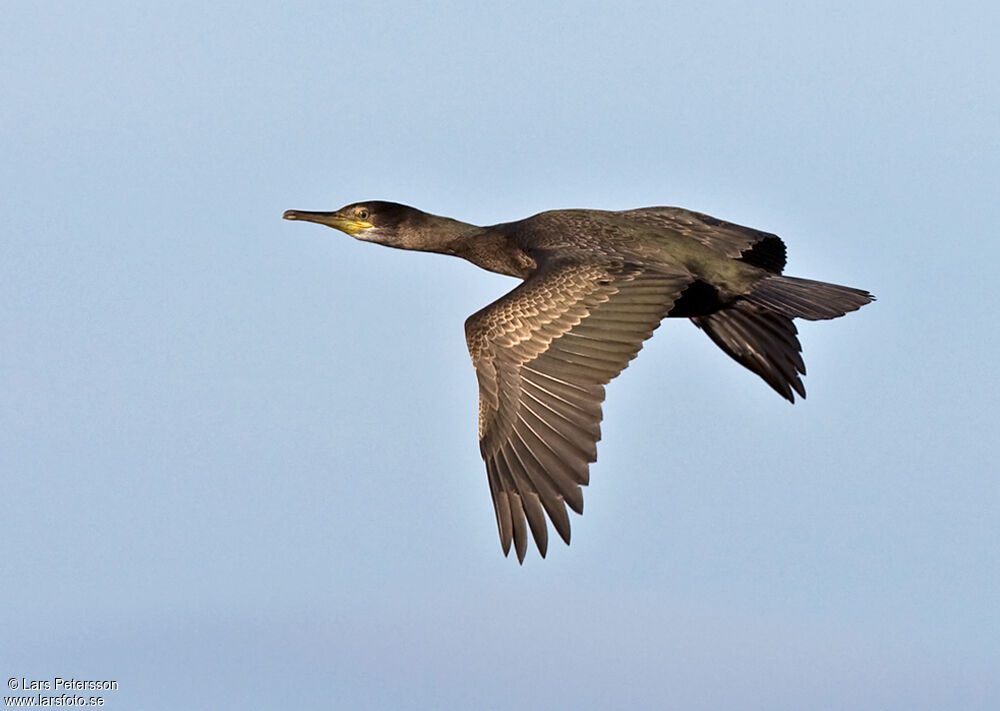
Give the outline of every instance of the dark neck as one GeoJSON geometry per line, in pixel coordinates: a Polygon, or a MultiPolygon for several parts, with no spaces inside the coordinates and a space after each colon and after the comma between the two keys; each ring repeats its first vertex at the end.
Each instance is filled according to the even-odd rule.
{"type": "Polygon", "coordinates": [[[453,255],[467,260],[486,270],[515,277],[526,278],[535,268],[535,261],[515,244],[503,226],[481,227],[449,218],[423,213],[417,218],[400,225],[393,234],[391,240],[378,240],[385,244],[399,248],[453,255]]]}
{"type": "Polygon", "coordinates": [[[417,249],[439,253],[458,255],[462,246],[480,238],[484,231],[484,228],[449,218],[432,215],[425,215],[423,223],[414,226],[414,241],[420,245],[417,249]]]}
{"type": "Polygon", "coordinates": [[[467,260],[488,271],[525,279],[533,272],[536,266],[534,259],[517,246],[507,233],[496,228],[483,228],[466,225],[470,230],[449,243],[449,253],[467,260]]]}

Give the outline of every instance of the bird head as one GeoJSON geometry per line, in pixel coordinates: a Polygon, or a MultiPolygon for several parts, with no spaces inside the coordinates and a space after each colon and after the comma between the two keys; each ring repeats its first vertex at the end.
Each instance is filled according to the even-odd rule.
{"type": "Polygon", "coordinates": [[[407,249],[421,249],[413,240],[413,235],[425,231],[430,216],[417,209],[396,203],[381,201],[368,201],[350,204],[332,212],[320,212],[289,210],[283,214],[284,219],[307,221],[335,228],[359,240],[407,249]]]}

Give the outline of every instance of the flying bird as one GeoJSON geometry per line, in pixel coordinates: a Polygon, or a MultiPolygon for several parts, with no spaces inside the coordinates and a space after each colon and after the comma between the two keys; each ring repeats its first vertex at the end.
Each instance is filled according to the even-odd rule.
{"type": "Polygon", "coordinates": [[[371,201],[351,204],[333,212],[285,211],[284,219],[308,221],[332,227],[358,239],[397,248],[454,255],[487,270],[524,280],[516,288],[466,319],[466,339],[479,384],[479,438],[504,555],[513,547],[519,562],[523,562],[530,533],[543,558],[549,545],[546,515],[567,545],[571,537],[567,508],[583,513],[582,487],[589,483],[589,464],[595,461],[606,384],[624,369],[665,317],[688,318],[734,360],[755,373],[789,402],[806,395],[800,376],[806,374],[793,318],[817,320],[837,318],[874,300],[872,294],[860,289],[782,275],[786,260],[786,246],[778,236],[677,207],[651,207],[619,211],[573,209],[546,211],[519,221],[480,227],[391,202],[371,201]]]}

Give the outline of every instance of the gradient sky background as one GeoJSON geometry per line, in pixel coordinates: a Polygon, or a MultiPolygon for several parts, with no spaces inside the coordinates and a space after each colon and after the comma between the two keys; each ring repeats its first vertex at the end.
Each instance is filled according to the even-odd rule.
{"type": "Polygon", "coordinates": [[[7,677],[117,679],[106,708],[473,709],[1000,709],[1000,486],[996,462],[1000,195],[1000,4],[726,2],[676,5],[656,2],[510,3],[5,3],[0,26],[0,325],[0,471],[3,485],[0,671],[7,677]],[[476,437],[476,383],[464,342],[463,319],[516,285],[458,260],[364,245],[326,228],[280,220],[285,208],[327,209],[378,197],[484,225],[554,208],[680,205],[783,235],[789,247],[788,273],[869,288],[879,301],[836,322],[800,323],[810,399],[791,407],[684,321],[668,321],[608,392],[603,440],[571,548],[554,541],[544,562],[531,551],[523,567],[502,557],[476,437]]]}

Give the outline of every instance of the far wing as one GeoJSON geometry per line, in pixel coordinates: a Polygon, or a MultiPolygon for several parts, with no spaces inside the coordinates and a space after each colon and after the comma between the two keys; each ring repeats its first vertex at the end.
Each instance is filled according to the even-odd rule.
{"type": "Polygon", "coordinates": [[[697,212],[675,207],[650,207],[623,211],[623,215],[650,225],[675,231],[689,236],[729,257],[736,258],[775,273],[781,273],[786,264],[786,251],[784,243],[777,235],[728,222],[697,212]]]}

